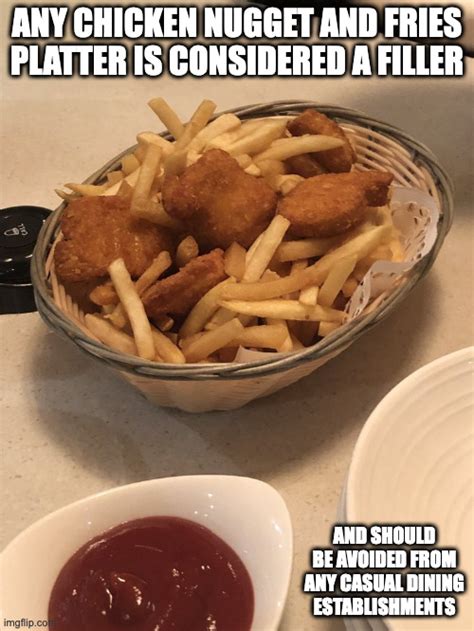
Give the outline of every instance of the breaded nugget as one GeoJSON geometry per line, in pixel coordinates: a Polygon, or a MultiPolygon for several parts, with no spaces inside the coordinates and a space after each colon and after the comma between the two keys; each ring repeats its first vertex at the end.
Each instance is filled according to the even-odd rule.
{"type": "Polygon", "coordinates": [[[222,249],[216,249],[208,254],[193,259],[176,273],[164,279],[157,282],[144,292],[142,298],[147,314],[151,318],[158,318],[163,315],[170,314],[174,316],[186,315],[201,297],[217,284],[226,278],[224,267],[224,257],[222,249]]]}
{"type": "Polygon", "coordinates": [[[309,178],[299,184],[285,197],[280,200],[278,207],[278,212],[287,218],[291,223],[289,232],[294,236],[303,237],[327,237],[340,234],[362,222],[366,215],[367,206],[374,205],[381,205],[387,202],[388,190],[393,177],[390,173],[373,171],[367,172],[355,172],[344,174],[327,174],[309,178]]]}
{"type": "Polygon", "coordinates": [[[311,177],[325,173],[325,171],[315,158],[313,154],[301,154],[288,159],[285,162],[289,173],[294,173],[300,175],[305,178],[311,177]]]}
{"type": "Polygon", "coordinates": [[[108,197],[83,197],[70,203],[61,220],[61,227],[64,237],[56,246],[54,259],[57,275],[63,281],[81,281],[106,276],[108,267],[112,261],[120,257],[124,259],[127,269],[133,278],[140,276],[162,250],[173,252],[175,247],[173,234],[168,230],[146,221],[133,219],[130,215],[130,202],[122,197],[106,196],[108,197]]]}
{"type": "Polygon", "coordinates": [[[346,143],[342,147],[316,153],[312,155],[325,171],[332,173],[338,173],[349,172],[353,164],[356,160],[356,155],[346,135],[342,129],[337,123],[321,113],[313,109],[309,109],[288,123],[288,129],[293,136],[299,136],[307,134],[316,135],[325,135],[339,138],[346,143]]]}
{"type": "Polygon", "coordinates": [[[364,188],[369,206],[384,206],[388,201],[389,189],[394,177],[391,172],[370,170],[368,171],[355,171],[349,174],[343,175],[347,179],[352,179],[360,184],[364,188]]]}
{"type": "Polygon", "coordinates": [[[162,190],[162,196],[165,209],[170,215],[179,219],[185,224],[186,228],[196,239],[202,249],[217,247],[227,248],[234,241],[245,247],[249,246],[268,225],[274,215],[277,201],[276,194],[263,179],[259,179],[244,172],[235,159],[224,151],[216,149],[208,151],[194,164],[188,167],[182,175],[169,177],[165,180],[162,190]]]}

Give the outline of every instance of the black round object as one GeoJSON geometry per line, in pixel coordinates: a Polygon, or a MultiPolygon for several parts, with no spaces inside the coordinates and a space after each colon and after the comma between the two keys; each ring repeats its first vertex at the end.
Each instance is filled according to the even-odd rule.
{"type": "Polygon", "coordinates": [[[49,215],[51,211],[43,207],[31,206],[16,206],[0,210],[0,313],[16,313],[34,311],[35,306],[30,276],[30,263],[34,247],[39,233],[44,222],[49,215]]]}

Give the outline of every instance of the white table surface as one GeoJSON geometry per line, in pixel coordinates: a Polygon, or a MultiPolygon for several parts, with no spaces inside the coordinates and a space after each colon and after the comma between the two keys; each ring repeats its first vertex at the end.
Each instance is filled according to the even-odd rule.
{"type": "MultiPolygon", "coordinates": [[[[238,411],[196,415],[153,407],[134,391],[47,330],[37,314],[0,316],[1,488],[0,518],[1,546],[38,518],[76,499],[118,485],[155,477],[200,473],[222,473],[254,476],[273,484],[285,498],[292,516],[295,536],[294,574],[282,626],[282,630],[341,630],[341,621],[311,619],[309,598],[300,592],[301,576],[308,568],[310,547],[329,544],[329,526],[334,522],[339,494],[357,437],[368,414],[389,390],[412,371],[435,358],[472,343],[473,282],[472,235],[472,117],[469,112],[473,84],[467,78],[454,80],[354,79],[175,80],[165,77],[158,80],[136,79],[3,80],[1,108],[1,206],[28,203],[56,207],[54,188],[67,181],[80,181],[122,149],[132,144],[137,131],[156,128],[156,120],[145,104],[150,97],[162,94],[186,117],[203,96],[214,99],[223,108],[260,101],[290,98],[312,99],[357,108],[405,129],[431,147],[449,170],[457,187],[455,222],[435,266],[394,315],[336,359],[296,385],[238,411]]],[[[472,77],[473,61],[466,62],[472,77]]]]}

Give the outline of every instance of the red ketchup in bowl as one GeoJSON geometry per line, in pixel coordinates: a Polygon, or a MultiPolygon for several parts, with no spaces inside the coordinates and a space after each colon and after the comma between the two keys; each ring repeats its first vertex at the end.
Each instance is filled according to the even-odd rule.
{"type": "Polygon", "coordinates": [[[62,569],[53,588],[49,605],[49,618],[56,631],[249,631],[253,617],[254,599],[251,579],[243,563],[231,547],[205,527],[188,520],[172,517],[152,517],[124,523],[89,541],[72,556],[62,569]]]}

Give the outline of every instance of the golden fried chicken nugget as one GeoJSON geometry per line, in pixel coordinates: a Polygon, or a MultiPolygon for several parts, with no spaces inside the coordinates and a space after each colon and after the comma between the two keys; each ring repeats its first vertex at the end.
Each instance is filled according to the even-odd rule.
{"type": "Polygon", "coordinates": [[[340,234],[361,223],[365,219],[367,207],[373,205],[381,205],[387,202],[389,187],[393,177],[390,173],[373,171],[363,172],[357,172],[337,174],[326,174],[309,178],[299,184],[285,197],[280,200],[277,211],[291,222],[289,233],[294,236],[303,237],[327,237],[340,234]]]}
{"type": "Polygon", "coordinates": [[[293,136],[299,136],[307,134],[316,135],[325,135],[339,138],[345,142],[344,146],[337,148],[312,154],[315,159],[325,171],[332,173],[338,173],[349,172],[353,164],[356,160],[356,155],[345,133],[337,123],[321,113],[313,109],[309,109],[288,123],[287,128],[293,136]]]}
{"type": "Polygon", "coordinates": [[[222,150],[215,149],[206,152],[197,162],[187,168],[182,175],[169,177],[165,180],[162,190],[162,196],[165,209],[170,215],[179,219],[185,224],[186,228],[195,238],[203,250],[217,247],[228,248],[234,241],[247,248],[268,225],[274,215],[277,202],[276,194],[263,179],[259,179],[244,172],[235,159],[222,150]]]}
{"type": "Polygon", "coordinates": [[[368,171],[355,171],[349,174],[343,175],[347,179],[352,179],[363,186],[366,194],[367,200],[369,206],[382,206],[388,203],[388,199],[390,186],[394,178],[391,172],[370,170],[368,171]]]}
{"type": "Polygon", "coordinates": [[[170,314],[174,316],[186,315],[201,297],[213,287],[226,278],[224,267],[224,252],[220,249],[216,249],[207,254],[193,259],[176,273],[164,279],[157,282],[144,292],[142,298],[147,314],[150,318],[158,318],[163,315],[170,314]]]}
{"type": "Polygon", "coordinates": [[[301,154],[288,159],[285,162],[289,173],[294,173],[306,178],[311,177],[325,173],[325,171],[318,162],[314,155],[310,154],[301,154]]]}
{"type": "Polygon", "coordinates": [[[61,220],[61,229],[64,237],[56,246],[54,258],[57,275],[63,281],[83,281],[106,276],[108,267],[112,261],[120,257],[124,259],[127,269],[133,278],[140,276],[162,250],[173,252],[175,248],[175,239],[170,231],[147,221],[134,219],[130,214],[130,201],[122,197],[114,196],[84,197],[71,202],[65,212],[61,220]]]}

